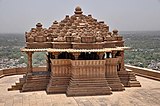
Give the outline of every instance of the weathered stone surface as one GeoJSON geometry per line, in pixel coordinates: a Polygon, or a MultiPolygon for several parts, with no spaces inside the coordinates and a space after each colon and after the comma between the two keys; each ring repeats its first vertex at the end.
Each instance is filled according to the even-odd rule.
{"type": "Polygon", "coordinates": [[[45,105],[54,106],[67,106],[65,105],[74,106],[84,106],[82,105],[91,106],[104,106],[108,105],[125,106],[135,106],[133,105],[140,106],[158,106],[160,105],[159,100],[160,102],[160,81],[157,81],[149,79],[142,77],[136,76],[137,78],[140,82],[142,86],[143,87],[126,88],[124,92],[113,92],[113,94],[112,95],[94,96],[90,96],[70,97],[66,97],[66,95],[64,94],[57,94],[47,95],[45,91],[29,92],[25,93],[21,93],[18,91],[16,91],[8,92],[7,89],[12,84],[17,81],[18,81],[18,79],[23,77],[22,75],[19,75],[15,76],[10,76],[2,78],[1,77],[0,84],[0,106],[34,106],[47,106],[45,105]]]}
{"type": "Polygon", "coordinates": [[[31,28],[30,32],[26,32],[25,35],[27,44],[27,48],[52,48],[51,44],[53,44],[53,48],[68,48],[83,49],[81,48],[91,49],[93,48],[98,49],[108,47],[116,47],[111,45],[113,42],[117,46],[124,46],[123,37],[118,34],[118,30],[113,30],[113,32],[109,32],[109,26],[102,21],[99,21],[98,23],[97,19],[93,18],[92,15],[83,15],[82,9],[79,7],[77,7],[74,12],[75,14],[71,16],[67,15],[66,16],[63,20],[59,22],[55,21],[48,29],[44,28],[43,28],[41,23],[37,23],[36,28],[31,28]],[[111,43],[107,43],[108,46],[105,46],[105,43],[103,43],[104,41],[108,42],[109,40],[111,43]],[[71,46],[67,46],[66,42],[70,42],[71,46]],[[87,44],[91,44],[89,46],[83,45],[83,43],[87,44]],[[96,43],[101,43],[102,46],[95,46],[99,44],[96,43]],[[76,44],[77,42],[79,46],[77,48],[77,44],[76,44]],[[116,43],[114,42],[117,41],[116,43]],[[54,42],[56,43],[51,43],[54,42]]]}

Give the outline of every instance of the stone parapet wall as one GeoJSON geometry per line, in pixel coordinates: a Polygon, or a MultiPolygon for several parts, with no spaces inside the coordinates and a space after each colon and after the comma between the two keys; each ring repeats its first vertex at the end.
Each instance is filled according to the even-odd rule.
{"type": "Polygon", "coordinates": [[[126,68],[131,70],[137,75],[149,78],[160,81],[160,72],[155,70],[144,68],[133,66],[129,65],[125,65],[126,68]]]}
{"type": "MultiPolygon", "coordinates": [[[[135,72],[136,75],[138,75],[149,78],[153,79],[158,80],[160,81],[160,72],[158,71],[153,70],[145,68],[142,68],[134,66],[129,65],[125,65],[126,68],[132,70],[134,72],[135,72]]],[[[16,68],[4,69],[0,69],[0,78],[6,76],[18,75],[25,74],[27,72],[27,68],[25,67],[21,68],[16,68]]],[[[46,67],[33,67],[33,71],[35,72],[36,71],[47,71],[46,67]]]]}
{"type": "MultiPolygon", "coordinates": [[[[23,68],[15,68],[5,69],[1,69],[0,72],[0,78],[7,76],[17,75],[26,74],[27,72],[27,68],[25,67],[21,67],[23,68]]],[[[46,67],[33,67],[33,72],[40,71],[47,71],[46,67]]]]}

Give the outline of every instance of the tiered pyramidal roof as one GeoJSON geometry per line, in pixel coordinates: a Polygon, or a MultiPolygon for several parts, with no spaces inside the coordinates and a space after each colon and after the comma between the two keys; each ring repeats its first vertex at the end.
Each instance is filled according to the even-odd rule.
{"type": "MultiPolygon", "coordinates": [[[[98,23],[97,19],[93,18],[92,15],[87,15],[89,16],[83,15],[83,10],[79,7],[76,7],[74,12],[75,14],[71,16],[67,15],[65,17],[62,21],[59,22],[55,21],[53,23],[48,29],[44,28],[42,28],[42,24],[40,23],[37,24],[35,29],[33,27],[29,33],[26,33],[26,42],[30,43],[35,42],[66,42],[72,42],[72,45],[75,43],[98,43],[108,41],[114,41],[118,40],[121,41],[122,39],[123,38],[118,35],[118,30],[113,30],[113,32],[109,32],[109,26],[102,21],[99,21],[98,23]]],[[[105,48],[105,46],[103,46],[99,48],[105,48]]],[[[67,46],[63,47],[61,48],[66,48],[67,46]]],[[[73,47],[71,46],[68,48],[72,48],[73,47]]],[[[122,46],[123,46],[123,44],[119,45],[122,46]]],[[[57,48],[54,46],[53,46],[53,47],[57,48]]],[[[92,48],[91,46],[90,48],[92,48]]]]}

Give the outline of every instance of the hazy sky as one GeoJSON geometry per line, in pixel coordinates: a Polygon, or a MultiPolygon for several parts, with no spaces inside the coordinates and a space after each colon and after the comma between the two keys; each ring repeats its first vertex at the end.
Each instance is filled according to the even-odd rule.
{"type": "Polygon", "coordinates": [[[144,30],[142,31],[151,30],[160,30],[160,0],[0,0],[0,33],[24,33],[25,31],[29,31],[31,27],[35,27],[35,23],[41,22],[44,26],[48,28],[52,23],[55,20],[59,21],[63,19],[64,18],[66,14],[71,15],[73,15],[74,10],[76,6],[80,6],[86,15],[91,14],[95,18],[99,20],[103,20],[109,25],[111,30],[115,28],[121,31],[131,31],[144,30]]]}

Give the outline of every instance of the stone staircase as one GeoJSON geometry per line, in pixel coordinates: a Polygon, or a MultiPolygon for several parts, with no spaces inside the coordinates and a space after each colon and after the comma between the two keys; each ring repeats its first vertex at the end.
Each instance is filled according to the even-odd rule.
{"type": "Polygon", "coordinates": [[[119,70],[118,75],[120,79],[122,84],[126,87],[141,87],[139,80],[138,82],[137,80],[134,72],[132,71],[120,71],[119,70]]]}
{"type": "Polygon", "coordinates": [[[35,91],[46,90],[46,88],[50,78],[50,72],[35,72],[27,74],[26,80],[25,83],[24,83],[21,91],[24,92],[31,91],[35,91]]]}
{"type": "Polygon", "coordinates": [[[110,88],[113,90],[111,91],[121,91],[125,90],[124,86],[121,82],[118,76],[107,76],[106,79],[110,88]]]}
{"type": "Polygon", "coordinates": [[[68,86],[66,94],[68,95],[66,96],[84,96],[99,95],[103,95],[112,94],[111,89],[108,85],[107,80],[104,78],[92,78],[74,79],[72,77],[69,83],[69,86],[68,86]]]}
{"type": "Polygon", "coordinates": [[[46,90],[46,88],[50,78],[50,72],[31,72],[33,73],[28,73],[23,76],[23,78],[20,78],[18,83],[17,81],[14,86],[13,84],[12,87],[7,89],[10,91],[13,90],[20,90],[21,92],[34,91],[46,90]]]}
{"type": "Polygon", "coordinates": [[[23,75],[23,78],[20,78],[19,81],[17,81],[13,86],[12,84],[11,88],[8,88],[8,91],[18,90],[22,90],[23,84],[25,83],[26,75],[23,75]]]}
{"type": "Polygon", "coordinates": [[[47,86],[46,92],[49,94],[56,93],[66,93],[67,88],[69,83],[70,78],[68,77],[53,77],[51,76],[49,83],[47,86]]]}

